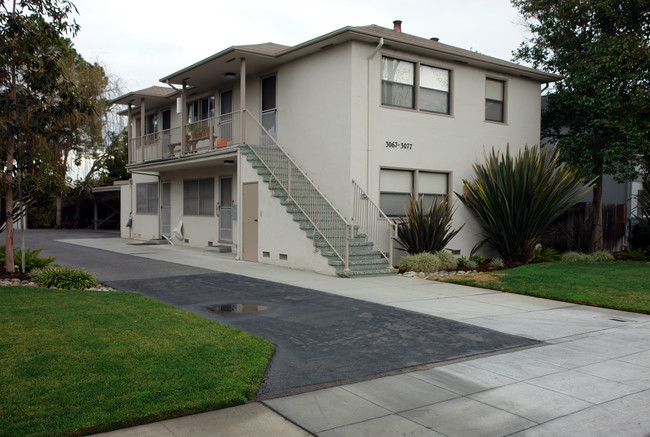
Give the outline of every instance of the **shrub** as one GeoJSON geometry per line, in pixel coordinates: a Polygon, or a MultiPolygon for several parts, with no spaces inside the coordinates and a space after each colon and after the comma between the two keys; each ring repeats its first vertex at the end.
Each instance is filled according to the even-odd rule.
{"type": "Polygon", "coordinates": [[[634,250],[628,249],[620,255],[620,259],[625,260],[637,261],[641,261],[650,260],[650,256],[646,255],[645,251],[640,248],[634,250]]]}
{"type": "Polygon", "coordinates": [[[598,251],[590,254],[572,251],[566,253],[562,255],[561,261],[568,263],[585,263],[608,262],[614,260],[614,256],[608,252],[604,251],[598,251]]]}
{"type": "Polygon", "coordinates": [[[586,263],[593,262],[593,259],[590,254],[582,253],[580,252],[570,251],[563,254],[561,258],[561,262],[570,263],[586,263]]]}
{"type": "Polygon", "coordinates": [[[396,241],[411,255],[426,252],[434,253],[444,249],[449,242],[463,227],[453,230],[451,225],[453,213],[453,206],[443,199],[435,201],[428,211],[423,205],[423,196],[417,200],[411,195],[408,207],[405,211],[406,215],[398,225],[396,241]]]}
{"type": "Polygon", "coordinates": [[[614,256],[610,253],[606,251],[596,251],[591,254],[591,256],[594,262],[608,262],[613,261],[615,260],[614,256]]]}
{"type": "MultiPolygon", "coordinates": [[[[54,262],[55,258],[51,257],[40,258],[39,255],[42,250],[42,248],[34,250],[26,249],[25,256],[25,264],[26,266],[25,271],[30,272],[34,269],[41,269],[54,262]]],[[[20,248],[14,247],[14,264],[22,269],[22,252],[20,248]]],[[[0,263],[4,264],[6,260],[6,245],[0,245],[0,263]]]]}
{"type": "Polygon", "coordinates": [[[556,261],[560,259],[560,255],[556,249],[550,247],[542,248],[541,245],[537,245],[534,250],[532,261],[536,263],[540,263],[551,262],[556,261]]]}
{"type": "Polygon", "coordinates": [[[484,263],[486,262],[486,258],[478,254],[475,254],[471,256],[470,259],[471,260],[478,264],[484,263]]]}
{"type": "Polygon", "coordinates": [[[94,276],[84,270],[58,266],[50,267],[40,270],[34,278],[35,282],[44,287],[54,287],[62,289],[83,289],[97,286],[98,284],[94,276]]]}
{"type": "Polygon", "coordinates": [[[461,267],[465,266],[468,260],[463,256],[461,256],[461,257],[457,259],[457,266],[461,267]]]}
{"type": "Polygon", "coordinates": [[[582,186],[583,180],[577,173],[558,161],[558,152],[547,149],[526,148],[513,158],[510,154],[508,146],[503,156],[493,149],[491,155],[485,157],[485,163],[473,165],[475,176],[471,181],[463,180],[465,190],[463,194],[455,193],[464,204],[476,213],[483,226],[485,237],[478,246],[487,243],[497,251],[507,261],[527,261],[533,256],[533,248],[540,240],[542,235],[551,225],[555,219],[570,208],[591,186],[582,186]]]}
{"type": "Polygon", "coordinates": [[[504,266],[504,260],[498,257],[497,258],[493,258],[490,262],[490,264],[491,266],[499,268],[504,266]]]}
{"type": "Polygon", "coordinates": [[[430,273],[440,270],[440,264],[439,257],[432,253],[426,252],[408,256],[402,259],[399,266],[399,271],[410,271],[430,273]]]}
{"type": "Polygon", "coordinates": [[[435,256],[439,259],[440,269],[445,270],[455,270],[458,266],[458,260],[450,253],[446,251],[440,251],[436,252],[435,256]]]}

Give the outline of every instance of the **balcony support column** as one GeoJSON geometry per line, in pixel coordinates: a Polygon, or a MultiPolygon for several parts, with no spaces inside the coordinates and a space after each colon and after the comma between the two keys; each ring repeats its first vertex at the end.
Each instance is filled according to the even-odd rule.
{"type": "Polygon", "coordinates": [[[133,124],[132,111],[132,106],[129,101],[127,112],[127,139],[128,161],[129,164],[135,161],[135,152],[132,139],[133,135],[132,129],[133,129],[132,122],[133,124]]]}
{"type": "Polygon", "coordinates": [[[246,133],[245,124],[246,97],[246,59],[241,57],[240,72],[240,141],[242,144],[246,144],[245,131],[246,133]]]}
{"type": "Polygon", "coordinates": [[[187,118],[187,106],[186,102],[187,98],[187,94],[186,91],[187,85],[184,80],[182,86],[183,84],[181,95],[181,155],[186,152],[187,134],[186,128],[187,118]]]}
{"type": "Polygon", "coordinates": [[[141,157],[141,161],[144,162],[145,160],[145,149],[144,145],[145,127],[146,126],[145,119],[145,99],[141,97],[140,114],[140,135],[141,157]]]}

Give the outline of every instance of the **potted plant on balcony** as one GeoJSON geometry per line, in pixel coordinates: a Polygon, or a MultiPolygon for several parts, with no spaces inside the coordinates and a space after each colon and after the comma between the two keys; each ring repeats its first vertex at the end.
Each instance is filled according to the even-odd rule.
{"type": "Polygon", "coordinates": [[[203,124],[198,122],[187,125],[187,132],[191,140],[199,140],[207,137],[209,132],[209,126],[203,124]]]}

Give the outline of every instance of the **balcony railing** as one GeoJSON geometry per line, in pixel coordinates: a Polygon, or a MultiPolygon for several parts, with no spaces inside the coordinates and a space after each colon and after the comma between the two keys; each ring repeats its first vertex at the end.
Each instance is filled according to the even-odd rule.
{"type": "Polygon", "coordinates": [[[240,112],[221,115],[187,124],[182,127],[173,128],[154,133],[132,138],[129,145],[129,163],[132,164],[165,159],[169,159],[226,148],[240,143],[240,130],[239,126],[240,112]],[[183,146],[183,132],[185,136],[185,141],[183,146]]]}

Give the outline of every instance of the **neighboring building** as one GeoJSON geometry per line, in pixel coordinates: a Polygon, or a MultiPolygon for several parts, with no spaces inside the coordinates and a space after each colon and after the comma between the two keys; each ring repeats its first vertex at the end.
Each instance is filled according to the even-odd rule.
{"type": "MultiPolygon", "coordinates": [[[[271,44],[234,46],[161,79],[168,87],[153,87],[121,96],[113,103],[128,105],[129,157],[132,185],[123,187],[123,224],[131,211],[131,228],[122,227],[123,236],[147,240],[169,234],[182,220],[182,244],[194,246],[228,246],[241,259],[334,274],[346,270],[371,272],[386,271],[386,260],[361,242],[364,233],[388,258],[392,252],[389,221],[372,204],[379,205],[388,217],[402,214],[411,191],[430,200],[462,190],[462,180],[473,177],[472,163],[483,160],[484,147],[519,149],[540,143],[540,85],[557,80],[558,76],[440,43],[436,38],[426,39],[402,33],[399,21],[393,30],[377,26],[346,27],[293,47],[271,44]]],[[[467,255],[479,238],[480,228],[466,208],[459,206],[454,217],[454,227],[467,224],[452,241],[449,249],[467,255]]]]}

